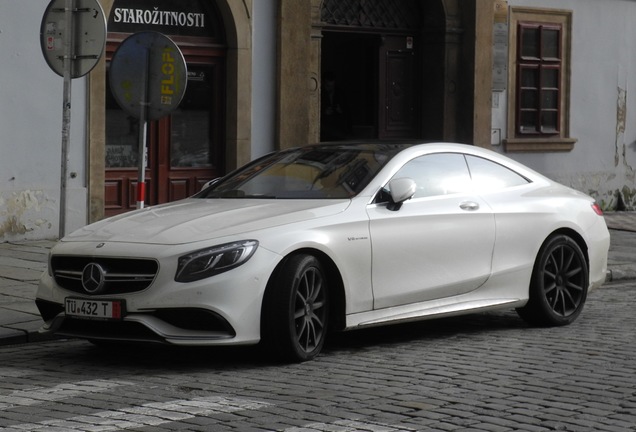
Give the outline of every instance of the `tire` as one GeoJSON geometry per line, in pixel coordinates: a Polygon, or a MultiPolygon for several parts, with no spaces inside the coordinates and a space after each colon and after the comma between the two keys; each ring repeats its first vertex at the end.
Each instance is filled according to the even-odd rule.
{"type": "Polygon", "coordinates": [[[289,257],[274,276],[265,298],[262,325],[264,347],[275,357],[283,360],[299,362],[311,360],[321,352],[327,335],[329,312],[329,301],[326,275],[319,260],[313,256],[304,254],[289,257]]]}
{"type": "Polygon", "coordinates": [[[583,309],[586,300],[589,283],[589,275],[587,262],[581,249],[575,241],[567,235],[558,234],[549,237],[541,247],[534,266],[529,289],[529,300],[526,306],[517,309],[518,314],[530,324],[544,326],[560,326],[569,324],[578,318],[583,309]]]}

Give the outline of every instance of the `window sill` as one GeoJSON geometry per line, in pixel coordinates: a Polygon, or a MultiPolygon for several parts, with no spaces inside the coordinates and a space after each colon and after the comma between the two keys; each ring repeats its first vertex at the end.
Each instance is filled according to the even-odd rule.
{"type": "Polygon", "coordinates": [[[578,139],[572,138],[564,138],[557,137],[553,138],[513,138],[503,140],[504,147],[506,152],[570,152],[573,148],[578,139]]]}

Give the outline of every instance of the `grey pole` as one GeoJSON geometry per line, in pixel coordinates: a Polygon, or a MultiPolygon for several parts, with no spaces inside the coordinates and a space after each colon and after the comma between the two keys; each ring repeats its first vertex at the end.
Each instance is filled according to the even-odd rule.
{"type": "Polygon", "coordinates": [[[65,0],[65,24],[68,29],[64,32],[63,41],[64,48],[63,99],[62,151],[61,162],[60,214],[59,221],[59,236],[60,240],[65,234],[66,214],[67,177],[68,155],[68,150],[70,138],[71,108],[71,99],[72,63],[74,32],[74,19],[73,17],[75,0],[65,0]]]}

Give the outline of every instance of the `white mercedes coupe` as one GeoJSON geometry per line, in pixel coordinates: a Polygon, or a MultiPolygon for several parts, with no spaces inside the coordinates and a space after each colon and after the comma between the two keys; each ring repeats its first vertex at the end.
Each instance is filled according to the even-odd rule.
{"type": "Polygon", "coordinates": [[[261,344],[289,361],[306,361],[319,354],[329,332],[498,309],[515,309],[530,325],[568,325],[580,315],[589,292],[605,282],[610,237],[600,207],[589,196],[559,184],[498,153],[467,145],[438,143],[408,144],[374,142],[321,144],[280,151],[266,155],[216,181],[191,198],[167,204],[146,208],[91,224],[63,238],[51,251],[48,268],[38,287],[36,303],[45,323],[41,331],[103,343],[124,342],[154,342],[181,345],[261,344]]]}

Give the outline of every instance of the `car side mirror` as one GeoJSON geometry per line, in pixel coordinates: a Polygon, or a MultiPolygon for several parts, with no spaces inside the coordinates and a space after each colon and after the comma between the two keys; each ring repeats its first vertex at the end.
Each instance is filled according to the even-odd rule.
{"type": "Polygon", "coordinates": [[[390,211],[395,211],[399,210],[404,202],[413,197],[416,191],[416,184],[413,179],[404,177],[406,178],[399,178],[391,180],[388,185],[390,191],[391,201],[387,207],[390,211]]]}
{"type": "Polygon", "coordinates": [[[220,181],[221,177],[217,177],[217,178],[211,180],[207,182],[202,186],[201,190],[204,190],[212,186],[218,182],[220,181]]]}

